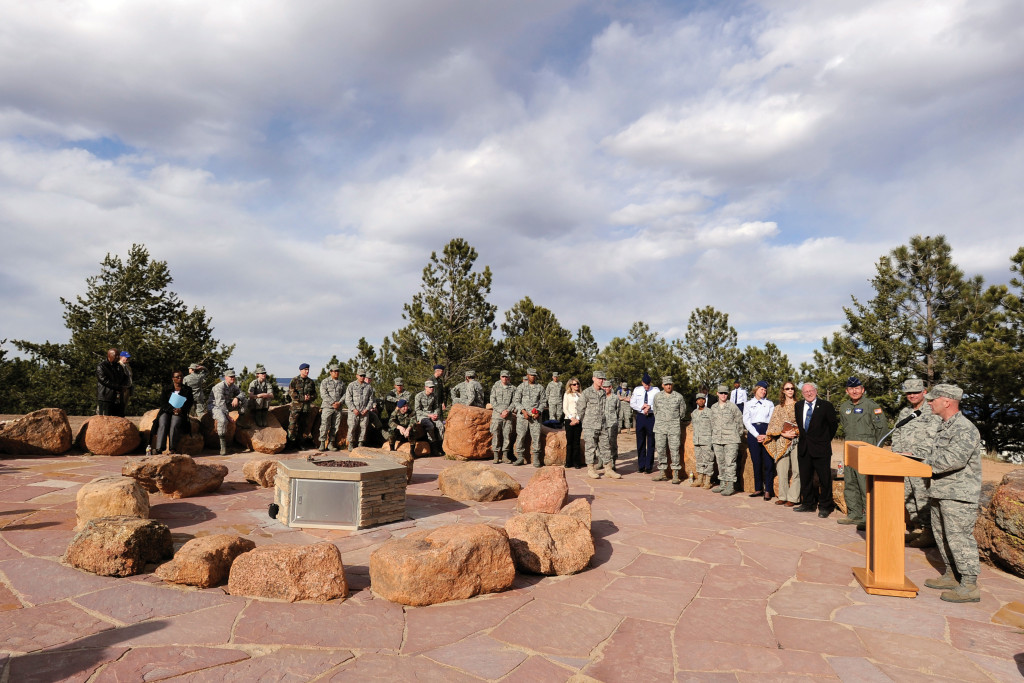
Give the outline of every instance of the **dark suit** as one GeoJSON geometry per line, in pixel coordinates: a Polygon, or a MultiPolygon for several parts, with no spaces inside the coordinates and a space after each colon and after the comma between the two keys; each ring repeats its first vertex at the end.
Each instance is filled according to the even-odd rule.
{"type": "Polygon", "coordinates": [[[834,502],[832,492],[831,468],[832,442],[838,428],[838,421],[835,407],[829,402],[819,397],[815,401],[809,424],[805,430],[804,400],[796,401],[795,414],[799,435],[797,455],[801,481],[801,504],[808,507],[817,506],[818,510],[831,513],[834,509],[834,502]],[[813,474],[817,474],[819,484],[816,491],[813,480],[813,474]]]}

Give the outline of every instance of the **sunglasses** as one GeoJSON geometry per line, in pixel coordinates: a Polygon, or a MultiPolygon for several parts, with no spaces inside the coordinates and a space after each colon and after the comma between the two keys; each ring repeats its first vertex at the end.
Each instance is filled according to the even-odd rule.
{"type": "Polygon", "coordinates": [[[786,391],[795,391],[795,387],[784,387],[783,390],[786,391]]]}

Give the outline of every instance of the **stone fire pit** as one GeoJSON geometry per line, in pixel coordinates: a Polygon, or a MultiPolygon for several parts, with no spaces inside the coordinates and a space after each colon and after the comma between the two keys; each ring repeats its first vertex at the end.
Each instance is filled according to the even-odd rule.
{"type": "Polygon", "coordinates": [[[291,527],[302,528],[357,529],[404,519],[407,478],[407,468],[391,461],[330,456],[317,456],[312,460],[280,460],[275,479],[275,503],[279,506],[276,519],[291,527]]]}

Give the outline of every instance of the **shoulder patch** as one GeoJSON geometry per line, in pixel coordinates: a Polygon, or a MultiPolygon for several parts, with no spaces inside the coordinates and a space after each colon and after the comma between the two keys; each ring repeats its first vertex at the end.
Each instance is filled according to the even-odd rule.
{"type": "Polygon", "coordinates": [[[845,414],[849,415],[853,412],[852,411],[851,409],[847,409],[845,412],[845,414]]]}
{"type": "MultiPolygon", "coordinates": [[[[864,409],[862,408],[856,408],[852,411],[856,414],[860,414],[864,412],[864,409]]],[[[848,409],[847,414],[849,414],[849,410],[848,409]]]]}
{"type": "Polygon", "coordinates": [[[881,408],[877,408],[874,410],[874,414],[882,414],[882,412],[883,412],[881,408]]]}

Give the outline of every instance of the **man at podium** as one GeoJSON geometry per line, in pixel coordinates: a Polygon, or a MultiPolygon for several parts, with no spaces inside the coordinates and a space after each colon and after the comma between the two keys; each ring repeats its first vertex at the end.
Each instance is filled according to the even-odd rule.
{"type": "Polygon", "coordinates": [[[934,414],[941,418],[933,446],[925,461],[933,468],[929,494],[933,533],[945,565],[945,572],[941,577],[925,580],[925,586],[936,589],[946,589],[940,596],[942,600],[956,603],[980,601],[980,591],[976,582],[980,567],[977,544],[973,533],[977,517],[981,488],[981,439],[978,429],[960,412],[959,405],[963,392],[959,387],[949,384],[938,384],[926,396],[934,414]]]}

